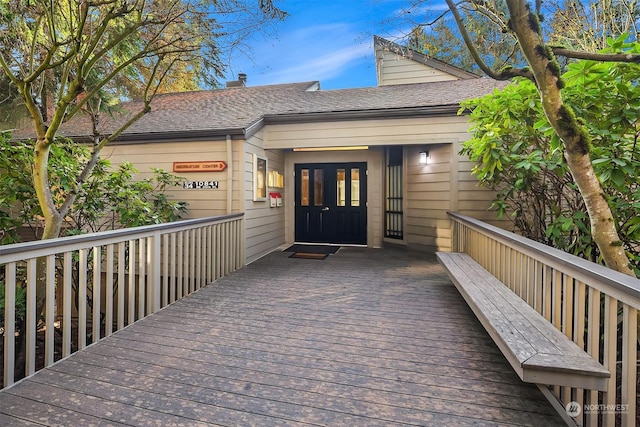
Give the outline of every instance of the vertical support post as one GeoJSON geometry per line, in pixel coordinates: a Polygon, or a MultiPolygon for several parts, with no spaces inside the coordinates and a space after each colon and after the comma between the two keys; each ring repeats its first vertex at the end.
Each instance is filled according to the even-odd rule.
{"type": "Polygon", "coordinates": [[[147,238],[146,262],[147,264],[146,271],[148,276],[147,285],[147,315],[159,311],[161,306],[161,260],[161,249],[162,235],[157,232],[147,238]]]}

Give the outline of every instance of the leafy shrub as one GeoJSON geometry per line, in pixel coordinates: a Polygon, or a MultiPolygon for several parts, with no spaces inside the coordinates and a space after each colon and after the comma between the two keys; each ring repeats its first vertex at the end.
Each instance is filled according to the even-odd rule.
{"type": "MultiPolygon", "coordinates": [[[[593,261],[600,262],[599,252],[591,236],[589,218],[582,198],[566,165],[561,142],[549,124],[541,108],[539,96],[532,82],[523,79],[514,82],[501,91],[464,103],[463,108],[472,109],[473,137],[465,143],[462,152],[477,163],[473,171],[484,185],[497,191],[493,206],[501,216],[507,215],[513,222],[516,229],[525,236],[593,261]]],[[[636,273],[640,273],[640,210],[640,148],[638,144],[640,134],[640,66],[636,64],[617,64],[588,61],[578,61],[568,65],[562,77],[565,84],[563,95],[565,102],[572,107],[592,138],[591,156],[595,171],[602,185],[613,214],[621,240],[636,273]]],[[[610,52],[630,51],[638,53],[640,45],[626,43],[621,39],[610,41],[610,52]]]]}

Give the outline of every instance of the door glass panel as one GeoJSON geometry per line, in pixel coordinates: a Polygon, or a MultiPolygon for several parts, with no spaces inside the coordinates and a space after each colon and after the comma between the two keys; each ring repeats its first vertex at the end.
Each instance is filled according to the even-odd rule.
{"type": "Polygon", "coordinates": [[[314,169],[314,206],[323,206],[324,202],[323,193],[323,169],[314,169]]]}
{"type": "Polygon", "coordinates": [[[346,206],[345,181],[346,177],[345,176],[345,169],[337,169],[336,179],[337,185],[337,192],[336,190],[337,198],[337,203],[336,201],[337,206],[346,206]]]}
{"type": "Polygon", "coordinates": [[[360,179],[359,172],[360,172],[359,168],[351,168],[351,206],[360,206],[360,179]]]}
{"type": "Polygon", "coordinates": [[[300,200],[301,206],[309,206],[309,169],[301,169],[301,191],[300,200]]]}

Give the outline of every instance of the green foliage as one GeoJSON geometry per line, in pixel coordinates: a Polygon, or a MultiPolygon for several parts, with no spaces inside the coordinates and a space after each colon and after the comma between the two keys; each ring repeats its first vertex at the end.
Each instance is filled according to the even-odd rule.
{"type": "MultiPolygon", "coordinates": [[[[523,235],[593,261],[599,261],[599,252],[590,235],[590,224],[583,201],[564,160],[561,143],[542,112],[538,93],[531,82],[520,79],[501,91],[466,103],[462,107],[472,109],[473,138],[464,145],[463,152],[477,163],[474,172],[483,184],[497,191],[494,207],[501,216],[507,215],[523,235]]],[[[640,66],[631,64],[578,61],[568,65],[563,77],[566,85],[563,91],[563,98],[584,124],[592,141],[591,156],[593,165],[612,210],[619,234],[636,272],[640,272],[640,198],[640,148],[638,144],[640,133],[640,66]]],[[[639,45],[626,43],[625,35],[610,41],[608,52],[639,52],[639,45]]]]}
{"type": "MultiPolygon", "coordinates": [[[[15,291],[15,312],[16,324],[21,324],[25,318],[26,314],[26,289],[21,286],[16,286],[15,291]]],[[[5,313],[5,285],[4,281],[0,280],[0,327],[4,327],[5,313]]]]}
{"type": "MultiPolygon", "coordinates": [[[[88,147],[64,140],[53,146],[49,169],[53,192],[53,199],[57,205],[63,203],[68,193],[74,191],[79,192],[76,201],[64,220],[63,235],[67,235],[175,221],[186,213],[187,203],[170,199],[166,191],[179,184],[181,178],[160,169],[153,169],[151,178],[136,179],[137,171],[131,163],[124,163],[115,169],[111,169],[109,160],[99,160],[89,178],[78,189],[75,180],[89,157],[88,147]]],[[[9,140],[7,134],[0,138],[0,226],[3,231],[0,240],[1,245],[19,241],[18,230],[23,225],[30,227],[36,240],[42,224],[41,211],[36,198],[31,179],[31,169],[33,149],[30,143],[9,140]]]]}

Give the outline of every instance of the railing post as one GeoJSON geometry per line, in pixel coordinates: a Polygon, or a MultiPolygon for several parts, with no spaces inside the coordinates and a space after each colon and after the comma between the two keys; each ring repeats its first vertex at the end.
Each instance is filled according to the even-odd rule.
{"type": "Polygon", "coordinates": [[[147,239],[147,265],[146,270],[148,275],[147,288],[147,315],[158,311],[161,306],[161,272],[161,247],[162,237],[160,233],[152,233],[154,234],[147,239]]]}

